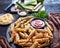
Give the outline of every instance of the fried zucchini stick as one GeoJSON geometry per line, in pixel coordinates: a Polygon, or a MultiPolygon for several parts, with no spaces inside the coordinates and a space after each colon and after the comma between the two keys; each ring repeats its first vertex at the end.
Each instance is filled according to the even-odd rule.
{"type": "Polygon", "coordinates": [[[40,32],[40,33],[33,37],[33,39],[43,38],[41,37],[43,37],[43,33],[40,32]]]}
{"type": "Polygon", "coordinates": [[[50,36],[49,37],[48,33],[44,33],[44,38],[49,38],[50,40],[54,38],[50,36]]]}
{"type": "Polygon", "coordinates": [[[23,28],[16,28],[15,31],[18,32],[26,32],[27,30],[23,28]]]}
{"type": "Polygon", "coordinates": [[[52,38],[53,35],[49,28],[47,26],[46,29],[48,32],[48,33],[52,38]]]}
{"type": "Polygon", "coordinates": [[[26,39],[28,37],[26,36],[25,35],[25,34],[21,32],[19,32],[19,36],[20,34],[21,38],[26,39]]]}
{"type": "Polygon", "coordinates": [[[50,26],[48,22],[46,22],[47,27],[52,31],[53,31],[53,28],[51,26],[51,24],[50,26]]]}
{"type": "Polygon", "coordinates": [[[26,32],[29,28],[30,27],[29,24],[24,27],[26,28],[16,28],[14,29],[18,32],[26,32]]]}
{"type": "Polygon", "coordinates": [[[38,41],[36,42],[42,43],[50,40],[48,39],[50,38],[42,38],[40,39],[34,39],[33,42],[38,41]]]}
{"type": "Polygon", "coordinates": [[[9,31],[11,38],[10,36],[9,42],[13,42],[15,36],[14,25],[15,24],[11,24],[10,28],[11,26],[10,31],[10,33],[9,31]]]}
{"type": "Polygon", "coordinates": [[[38,46],[38,42],[36,40],[30,48],[37,48],[38,46]]]}
{"type": "Polygon", "coordinates": [[[19,43],[19,45],[24,46],[29,46],[29,47],[33,44],[30,42],[26,43],[27,44],[23,43],[19,43]]]}
{"type": "Polygon", "coordinates": [[[15,35],[11,33],[10,32],[10,36],[11,36],[9,40],[9,42],[13,42],[15,35]]]}
{"type": "MultiPolygon", "coordinates": [[[[17,42],[22,43],[23,43],[27,41],[27,39],[21,39],[17,42]]],[[[29,41],[30,41],[30,40],[29,39],[29,41]]]]}
{"type": "Polygon", "coordinates": [[[26,43],[32,38],[35,33],[35,29],[32,31],[31,32],[28,37],[26,42],[24,43],[26,43]]]}
{"type": "Polygon", "coordinates": [[[35,30],[31,31],[31,33],[29,35],[28,40],[33,37],[34,33],[35,35],[35,30]]]}
{"type": "Polygon", "coordinates": [[[36,30],[35,35],[35,36],[39,34],[36,30]]]}
{"type": "Polygon", "coordinates": [[[25,22],[26,22],[26,20],[22,20],[24,21],[20,21],[19,23],[16,23],[18,24],[14,27],[17,28],[22,24],[25,22]]]}
{"type": "Polygon", "coordinates": [[[32,18],[28,20],[25,24],[26,25],[34,19],[32,18]]]}
{"type": "Polygon", "coordinates": [[[38,33],[39,32],[43,32],[44,33],[48,31],[45,29],[36,29],[38,33]]]}
{"type": "Polygon", "coordinates": [[[19,18],[14,24],[16,25],[23,20],[23,18],[19,18]]]}
{"type": "Polygon", "coordinates": [[[24,33],[26,38],[28,38],[28,34],[26,33],[24,33]]]}
{"type": "Polygon", "coordinates": [[[20,39],[20,37],[18,33],[15,33],[15,41],[17,44],[20,39]]]}

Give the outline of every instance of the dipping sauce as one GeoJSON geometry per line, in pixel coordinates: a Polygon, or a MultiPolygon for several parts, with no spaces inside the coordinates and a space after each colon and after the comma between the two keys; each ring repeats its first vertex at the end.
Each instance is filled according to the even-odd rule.
{"type": "Polygon", "coordinates": [[[26,11],[21,11],[23,12],[19,12],[17,13],[21,16],[23,16],[27,15],[27,12],[26,11]]]}
{"type": "Polygon", "coordinates": [[[41,28],[45,26],[45,25],[44,21],[43,21],[39,19],[35,19],[37,20],[33,20],[31,23],[32,26],[36,28],[41,28]]]}

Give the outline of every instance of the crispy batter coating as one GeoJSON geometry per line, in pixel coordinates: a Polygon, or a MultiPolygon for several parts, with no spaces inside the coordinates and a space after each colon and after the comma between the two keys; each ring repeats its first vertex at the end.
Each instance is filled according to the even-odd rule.
{"type": "Polygon", "coordinates": [[[11,36],[10,41],[10,42],[14,42],[16,44],[23,46],[25,48],[39,48],[44,47],[49,45],[50,39],[51,41],[53,37],[52,30],[53,30],[49,24],[47,23],[46,22],[46,27],[43,29],[39,29],[33,28],[30,24],[31,20],[33,20],[33,17],[31,16],[26,16],[28,17],[23,17],[19,18],[16,22],[11,25],[10,32],[9,32],[11,36]]]}

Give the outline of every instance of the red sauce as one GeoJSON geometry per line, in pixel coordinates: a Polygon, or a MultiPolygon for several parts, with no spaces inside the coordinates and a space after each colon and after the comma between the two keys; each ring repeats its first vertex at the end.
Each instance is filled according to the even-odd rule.
{"type": "Polygon", "coordinates": [[[32,26],[36,28],[42,28],[45,24],[42,20],[36,19],[37,20],[33,20],[31,23],[32,26]]]}

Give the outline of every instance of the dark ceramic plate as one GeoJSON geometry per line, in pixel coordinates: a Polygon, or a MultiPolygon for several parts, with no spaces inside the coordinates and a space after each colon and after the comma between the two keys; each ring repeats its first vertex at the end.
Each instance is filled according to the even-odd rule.
{"type": "MultiPolygon", "coordinates": [[[[10,30],[10,26],[9,26],[6,33],[7,40],[9,41],[10,37],[9,30],[10,30]]],[[[24,48],[22,47],[17,45],[12,42],[13,43],[10,43],[13,48],[24,48]]],[[[51,48],[50,44],[48,47],[43,47],[46,48],[51,48]]],[[[52,40],[50,43],[51,45],[52,40]]]]}
{"type": "MultiPolygon", "coordinates": [[[[9,26],[6,33],[7,40],[9,41],[10,37],[9,30],[10,30],[10,26],[9,26]]],[[[22,47],[17,45],[12,42],[13,43],[10,43],[13,48],[24,48],[22,47]]],[[[47,46],[49,47],[43,47],[46,48],[51,48],[51,45],[47,46]]],[[[52,42],[51,40],[50,45],[52,42]]],[[[36,17],[35,19],[37,19],[36,17]]],[[[34,19],[33,18],[33,20],[34,20],[34,19]]],[[[16,20],[15,19],[15,21],[16,21],[16,20]]],[[[45,19],[45,21],[46,21],[46,20],[45,19]]]]}

